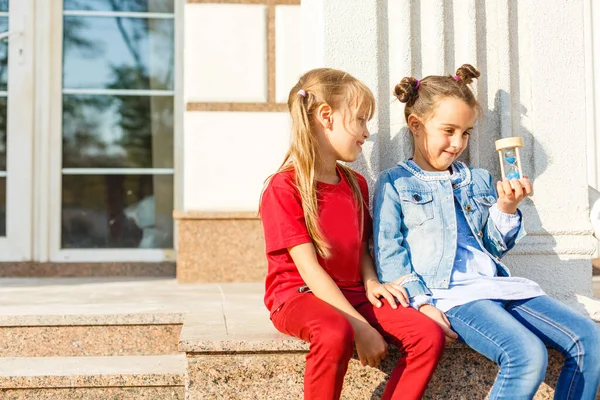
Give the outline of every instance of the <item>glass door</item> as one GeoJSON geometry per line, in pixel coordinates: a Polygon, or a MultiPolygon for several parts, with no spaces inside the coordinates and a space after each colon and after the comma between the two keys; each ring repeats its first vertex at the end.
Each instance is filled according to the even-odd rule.
{"type": "Polygon", "coordinates": [[[53,150],[58,156],[54,158],[52,193],[55,209],[51,209],[51,261],[162,261],[174,258],[173,246],[174,160],[175,0],[64,0],[61,11],[62,31],[59,37],[62,44],[60,66],[62,86],[55,98],[60,106],[52,113],[57,115],[54,133],[61,139],[55,141],[53,150]]]}

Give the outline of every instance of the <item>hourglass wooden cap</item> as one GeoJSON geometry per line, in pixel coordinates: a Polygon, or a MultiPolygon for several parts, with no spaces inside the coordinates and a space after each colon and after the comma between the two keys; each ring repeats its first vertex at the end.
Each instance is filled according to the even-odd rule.
{"type": "Polygon", "coordinates": [[[502,150],[507,148],[524,147],[524,142],[522,137],[509,137],[507,138],[500,139],[496,141],[495,142],[495,147],[497,151],[502,150]]]}

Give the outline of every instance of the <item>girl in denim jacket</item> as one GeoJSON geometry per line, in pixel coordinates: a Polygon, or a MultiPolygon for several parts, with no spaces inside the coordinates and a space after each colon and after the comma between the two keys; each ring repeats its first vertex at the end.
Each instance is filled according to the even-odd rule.
{"type": "Polygon", "coordinates": [[[511,277],[508,269],[499,259],[525,235],[518,203],[533,191],[528,178],[499,181],[494,185],[489,171],[468,167],[457,159],[466,148],[480,107],[468,85],[480,74],[472,65],[462,65],[454,76],[429,76],[421,80],[406,76],[395,88],[395,95],[405,105],[405,117],[414,141],[414,157],[382,173],[378,180],[374,203],[374,237],[376,264],[380,281],[405,288],[412,306],[438,323],[450,338],[456,337],[497,364],[500,368],[489,399],[532,399],[545,376],[547,364],[547,346],[558,350],[565,356],[564,364],[555,389],[555,399],[595,399],[600,377],[600,331],[592,321],[546,295],[536,283],[525,278],[511,277]]]}

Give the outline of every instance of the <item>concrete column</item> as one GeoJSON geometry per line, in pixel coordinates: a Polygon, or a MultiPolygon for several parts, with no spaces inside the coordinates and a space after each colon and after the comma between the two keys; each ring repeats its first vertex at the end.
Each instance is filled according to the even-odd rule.
{"type": "Polygon", "coordinates": [[[475,90],[486,115],[480,119],[466,159],[471,165],[487,168],[499,179],[499,168],[493,142],[500,137],[523,136],[526,144],[523,154],[524,169],[534,184],[534,195],[522,204],[525,224],[529,234],[505,259],[515,275],[528,277],[540,283],[547,293],[576,307],[585,305],[589,314],[600,321],[600,303],[591,300],[591,255],[594,251],[588,214],[586,155],[586,83],[583,0],[553,3],[552,8],[540,0],[515,0],[432,2],[425,3],[414,0],[366,0],[350,4],[343,0],[304,0],[302,8],[319,13],[318,32],[310,39],[318,42],[322,36],[322,45],[313,46],[311,62],[346,70],[367,84],[376,95],[378,112],[371,126],[372,136],[355,168],[367,176],[371,185],[380,171],[409,156],[411,151],[403,115],[403,105],[394,100],[391,94],[395,84],[409,74],[421,79],[425,74],[452,74],[462,63],[471,63],[481,71],[482,77],[477,81],[475,90]]]}
{"type": "MultiPolygon", "coordinates": [[[[567,301],[586,301],[576,295],[591,296],[591,256],[594,251],[588,214],[586,148],[586,82],[583,1],[557,2],[551,7],[539,0],[519,2],[510,25],[519,35],[508,35],[517,48],[518,64],[511,69],[511,82],[520,89],[510,103],[512,108],[513,131],[518,130],[528,139],[528,171],[534,183],[535,194],[522,208],[526,218],[529,236],[513,253],[509,261],[517,267],[516,271],[536,279],[550,294],[567,301]],[[556,26],[570,26],[569,35],[563,32],[556,26]]],[[[600,308],[597,304],[589,310],[598,317],[600,308]]]]}
{"type": "Polygon", "coordinates": [[[313,30],[303,48],[304,65],[310,68],[322,66],[340,69],[348,72],[365,83],[373,92],[377,102],[377,113],[369,125],[371,137],[363,148],[363,153],[358,161],[352,166],[365,176],[371,186],[380,170],[380,145],[389,141],[389,107],[391,99],[388,74],[389,66],[387,40],[387,0],[366,0],[350,3],[345,0],[304,0],[302,4],[304,20],[303,26],[310,26],[313,30]]]}

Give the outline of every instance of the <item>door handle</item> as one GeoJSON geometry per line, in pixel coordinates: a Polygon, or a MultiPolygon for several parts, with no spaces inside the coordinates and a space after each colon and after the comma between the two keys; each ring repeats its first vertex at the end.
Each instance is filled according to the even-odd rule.
{"type": "Polygon", "coordinates": [[[0,40],[7,38],[8,38],[11,36],[17,35],[21,35],[24,33],[21,31],[5,31],[7,32],[0,33],[0,40]]]}
{"type": "MultiPolygon", "coordinates": [[[[24,32],[20,30],[9,30],[0,34],[0,41],[5,39],[14,38],[21,38],[24,34],[24,32]]],[[[17,46],[18,62],[19,64],[23,64],[25,59],[24,54],[23,40],[18,40],[17,43],[13,43],[13,45],[17,46]]]]}

